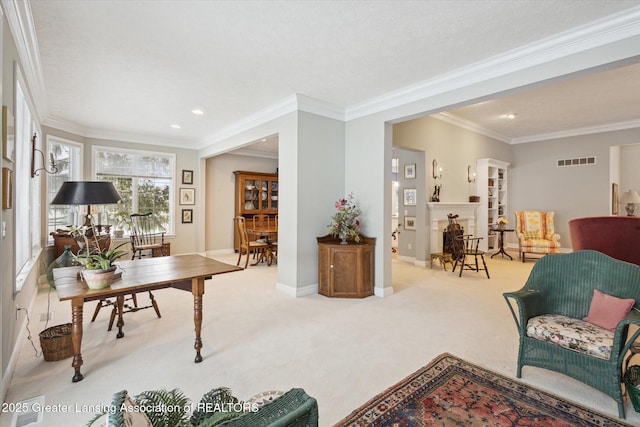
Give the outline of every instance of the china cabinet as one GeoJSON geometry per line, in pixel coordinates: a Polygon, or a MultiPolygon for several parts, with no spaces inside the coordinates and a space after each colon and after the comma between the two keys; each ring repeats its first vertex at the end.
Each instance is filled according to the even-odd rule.
{"type": "Polygon", "coordinates": [[[347,244],[341,244],[339,239],[329,235],[317,238],[318,246],[318,293],[330,297],[351,297],[360,298],[373,295],[374,279],[374,252],[375,238],[361,236],[360,242],[351,241],[347,244]]]}
{"type": "MultiPolygon", "coordinates": [[[[235,171],[235,216],[242,216],[250,220],[255,215],[261,215],[265,214],[273,217],[278,214],[278,193],[279,191],[278,174],[244,171],[235,171]]],[[[239,244],[239,236],[234,231],[234,248],[237,248],[239,244]]],[[[256,236],[250,237],[251,238],[256,238],[256,236]]]]}
{"type": "Polygon", "coordinates": [[[480,197],[480,206],[478,207],[476,237],[484,237],[480,242],[480,249],[485,251],[491,248],[496,248],[498,243],[496,232],[491,230],[492,226],[495,226],[498,217],[504,217],[508,219],[508,173],[509,163],[494,159],[487,158],[485,159],[478,159],[476,163],[476,176],[477,193],[480,197]]]}

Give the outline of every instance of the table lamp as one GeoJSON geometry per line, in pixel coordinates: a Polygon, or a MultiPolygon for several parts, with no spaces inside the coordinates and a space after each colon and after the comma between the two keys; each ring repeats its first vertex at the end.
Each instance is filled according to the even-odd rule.
{"type": "Polygon", "coordinates": [[[626,204],[625,209],[627,213],[627,216],[634,216],[635,211],[636,207],[635,204],[640,202],[640,196],[637,191],[630,190],[625,192],[620,199],[621,203],[626,204]]]}
{"type": "Polygon", "coordinates": [[[122,199],[112,182],[106,181],[65,181],[52,201],[51,205],[87,205],[88,207],[84,225],[91,227],[90,215],[91,211],[91,205],[115,204],[122,199]]]}

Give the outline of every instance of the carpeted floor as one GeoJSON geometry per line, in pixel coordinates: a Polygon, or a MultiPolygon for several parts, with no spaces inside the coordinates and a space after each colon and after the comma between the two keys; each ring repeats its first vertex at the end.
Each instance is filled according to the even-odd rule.
{"type": "MultiPolygon", "coordinates": [[[[235,273],[216,276],[205,284],[202,363],[193,364],[193,299],[190,293],[170,289],[154,292],[163,317],[158,319],[152,309],[125,314],[125,338],[116,340],[115,331],[107,332],[109,313],[104,309],[93,324],[89,322],[95,303],[88,304],[85,310],[83,349],[85,380],[72,384],[71,359],[46,363],[41,356],[37,357],[28,340],[23,342],[6,401],[15,402],[42,395],[48,405],[74,405],[70,413],[45,412],[40,426],[83,426],[92,414],[75,409],[75,405],[98,405],[110,402],[113,393],[125,389],[134,395],[148,389],[181,388],[187,396],[200,396],[215,387],[228,386],[239,399],[246,399],[261,392],[301,387],[318,401],[321,427],[334,425],[373,396],[425,365],[439,354],[447,352],[510,378],[515,377],[518,335],[501,293],[521,288],[535,262],[524,263],[496,257],[487,260],[491,276],[466,271],[461,278],[436,266],[432,269],[414,266],[397,260],[393,261],[393,295],[385,298],[348,299],[330,298],[319,295],[297,298],[286,296],[276,291],[277,267],[259,266],[235,273]]],[[[542,389],[615,417],[617,413],[616,403],[605,395],[568,377],[538,368],[524,367],[522,382],[542,389]]],[[[51,295],[49,309],[47,288],[43,288],[30,312],[32,335],[38,348],[38,333],[46,327],[40,316],[50,310],[54,315],[48,326],[70,322],[70,304],[58,302],[54,291],[51,295]]],[[[627,401],[628,421],[640,426],[640,417],[627,401]]],[[[0,413],[0,427],[10,426],[13,413],[0,413]]],[[[237,257],[232,254],[212,256],[224,262],[235,264],[237,257]]],[[[148,302],[147,295],[139,295],[141,305],[148,302]]]]}
{"type": "Polygon", "coordinates": [[[624,427],[630,425],[561,398],[467,362],[445,352],[427,365],[376,396],[338,423],[336,427],[450,426],[484,427],[624,427]]]}

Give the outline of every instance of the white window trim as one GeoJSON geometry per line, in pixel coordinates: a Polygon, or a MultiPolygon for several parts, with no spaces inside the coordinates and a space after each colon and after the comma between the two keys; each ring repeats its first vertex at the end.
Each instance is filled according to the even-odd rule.
{"type": "Polygon", "coordinates": [[[165,237],[174,237],[175,235],[176,224],[175,209],[175,194],[177,190],[178,183],[177,178],[177,157],[175,153],[158,151],[135,149],[122,148],[111,146],[101,146],[96,145],[92,146],[91,164],[92,179],[97,180],[96,163],[97,151],[101,150],[116,151],[124,153],[151,155],[155,154],[172,158],[173,177],[171,177],[173,184],[169,197],[169,215],[171,219],[169,230],[166,230],[165,237]]]}
{"type": "MultiPolygon", "coordinates": [[[[53,135],[47,135],[46,144],[47,153],[50,153],[52,149],[52,144],[55,142],[75,147],[79,149],[80,155],[79,153],[80,161],[78,166],[79,168],[79,179],[82,180],[84,173],[84,144],[79,142],[60,137],[53,135]]],[[[50,176],[51,175],[47,174],[47,180],[44,187],[45,195],[45,199],[47,203],[46,209],[42,209],[47,219],[48,215],[49,206],[48,193],[48,187],[50,176]]],[[[49,230],[48,221],[45,221],[43,228],[47,234],[47,244],[53,244],[53,236],[49,235],[49,230]]]]}

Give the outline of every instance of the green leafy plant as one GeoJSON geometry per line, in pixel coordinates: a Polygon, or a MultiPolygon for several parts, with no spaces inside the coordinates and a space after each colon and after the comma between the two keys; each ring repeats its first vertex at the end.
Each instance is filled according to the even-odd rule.
{"type": "MultiPolygon", "coordinates": [[[[241,402],[231,394],[231,389],[224,387],[220,387],[211,390],[202,397],[199,403],[192,408],[191,402],[180,389],[167,390],[165,389],[145,391],[134,397],[135,405],[141,409],[154,427],[212,427],[243,414],[241,402]]],[[[109,427],[125,427],[125,421],[123,416],[122,407],[127,397],[127,391],[124,390],[115,394],[112,403],[107,410],[97,414],[88,422],[87,427],[94,425],[98,420],[108,413],[110,414],[109,427]]]]}
{"type": "Polygon", "coordinates": [[[75,258],[78,263],[87,270],[109,270],[115,261],[129,252],[129,251],[118,249],[129,242],[123,242],[112,248],[110,243],[109,247],[102,249],[100,239],[103,237],[96,234],[92,223],[91,225],[85,225],[72,227],[70,232],[81,245],[82,249],[75,258]]]}
{"type": "Polygon", "coordinates": [[[117,209],[111,216],[114,222],[115,221],[114,225],[117,230],[121,230],[125,231],[131,229],[132,225],[133,225],[130,217],[130,213],[127,200],[122,199],[117,202],[117,209]]]}

